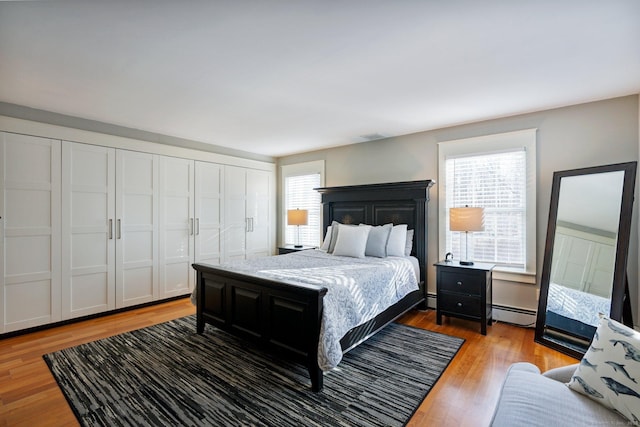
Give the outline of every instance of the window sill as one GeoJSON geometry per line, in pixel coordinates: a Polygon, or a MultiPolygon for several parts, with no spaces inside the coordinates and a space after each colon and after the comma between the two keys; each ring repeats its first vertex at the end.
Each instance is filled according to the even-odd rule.
{"type": "Polygon", "coordinates": [[[536,272],[528,272],[521,269],[512,268],[506,267],[500,267],[498,266],[493,269],[492,279],[496,280],[509,281],[527,284],[536,285],[536,272]]]}

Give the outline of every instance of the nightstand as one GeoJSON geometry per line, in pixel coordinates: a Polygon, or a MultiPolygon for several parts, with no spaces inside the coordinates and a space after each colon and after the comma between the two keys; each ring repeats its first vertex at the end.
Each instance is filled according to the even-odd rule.
{"type": "Polygon", "coordinates": [[[314,249],[317,247],[309,246],[296,247],[293,245],[283,245],[285,246],[278,247],[278,255],[281,255],[299,251],[314,249]]]}
{"type": "Polygon", "coordinates": [[[446,262],[442,261],[435,264],[437,276],[437,315],[436,320],[438,325],[442,325],[442,315],[480,321],[482,335],[486,335],[486,327],[492,323],[492,274],[493,264],[477,263],[473,265],[460,265],[459,261],[452,261],[446,262]]]}

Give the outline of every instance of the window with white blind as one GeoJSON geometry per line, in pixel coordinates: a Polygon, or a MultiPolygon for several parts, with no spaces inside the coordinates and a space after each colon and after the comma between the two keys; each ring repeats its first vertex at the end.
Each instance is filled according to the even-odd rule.
{"type": "Polygon", "coordinates": [[[283,210],[283,244],[297,244],[299,234],[299,244],[309,246],[319,246],[321,242],[321,195],[313,189],[323,186],[324,182],[323,178],[324,162],[321,161],[282,166],[283,210]],[[296,226],[287,224],[287,210],[303,209],[308,211],[307,225],[296,226]]]}
{"type": "Polygon", "coordinates": [[[455,260],[466,253],[467,236],[462,232],[449,230],[449,209],[453,207],[484,207],[484,232],[469,232],[468,245],[473,261],[491,263],[503,268],[526,272],[535,272],[535,129],[448,142],[439,144],[440,172],[440,243],[445,252],[452,252],[455,260]]]}

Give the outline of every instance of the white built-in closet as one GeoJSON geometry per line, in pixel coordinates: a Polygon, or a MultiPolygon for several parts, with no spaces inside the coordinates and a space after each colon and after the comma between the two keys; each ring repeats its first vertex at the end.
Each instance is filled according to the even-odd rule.
{"type": "Polygon", "coordinates": [[[224,242],[228,259],[242,259],[268,255],[270,250],[269,241],[269,232],[272,227],[268,214],[270,202],[269,193],[269,175],[263,171],[249,170],[237,167],[227,167],[225,177],[225,207],[226,229],[224,242]]]}
{"type": "Polygon", "coordinates": [[[0,291],[0,334],[191,293],[196,276],[190,264],[194,262],[217,264],[229,260],[274,254],[274,168],[267,164],[261,169],[91,144],[0,131],[0,225],[0,291]]]}
{"type": "Polygon", "coordinates": [[[611,284],[613,280],[616,245],[617,240],[615,233],[602,230],[587,229],[576,226],[571,227],[558,225],[556,231],[556,236],[554,246],[554,260],[551,271],[551,282],[606,298],[611,298],[611,284]]]}
{"type": "Polygon", "coordinates": [[[17,330],[61,320],[61,160],[61,141],[13,134],[0,133],[0,151],[1,155],[0,188],[2,195],[0,202],[0,215],[2,219],[2,243],[0,247],[0,277],[2,281],[2,300],[1,311],[3,332],[17,330]]]}

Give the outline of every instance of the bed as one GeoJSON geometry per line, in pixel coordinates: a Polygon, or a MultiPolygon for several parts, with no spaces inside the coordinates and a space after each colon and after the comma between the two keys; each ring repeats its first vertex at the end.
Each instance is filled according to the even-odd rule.
{"type": "Polygon", "coordinates": [[[600,320],[600,314],[609,315],[611,300],[600,296],[567,287],[550,282],[549,287],[546,317],[546,324],[550,331],[561,331],[565,334],[568,334],[585,341],[590,342],[595,332],[600,320]]]}
{"type": "MultiPolygon", "coordinates": [[[[235,335],[251,340],[287,357],[294,356],[302,360],[307,366],[313,391],[320,391],[323,386],[323,371],[318,361],[324,302],[328,289],[320,283],[304,282],[281,275],[257,274],[253,271],[203,264],[193,264],[197,274],[196,298],[197,310],[197,333],[203,333],[206,324],[210,324],[235,335]]],[[[413,242],[410,255],[416,259],[419,272],[417,276],[418,288],[409,292],[392,305],[364,322],[348,330],[338,342],[343,353],[355,347],[402,314],[417,306],[425,307],[426,296],[427,224],[427,212],[430,187],[435,183],[430,180],[395,183],[319,188],[322,197],[323,231],[335,221],[344,224],[366,224],[377,226],[392,223],[396,225],[406,224],[408,230],[413,230],[413,242]]]]}

